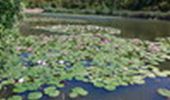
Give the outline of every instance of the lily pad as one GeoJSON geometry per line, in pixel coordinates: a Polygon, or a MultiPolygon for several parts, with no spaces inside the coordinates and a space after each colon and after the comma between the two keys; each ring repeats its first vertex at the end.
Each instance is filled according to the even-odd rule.
{"type": "Polygon", "coordinates": [[[33,92],[28,95],[28,99],[32,100],[39,99],[43,96],[41,92],[33,92]]]}
{"type": "Polygon", "coordinates": [[[158,89],[158,93],[163,96],[170,98],[170,90],[164,89],[158,89]]]}
{"type": "Polygon", "coordinates": [[[20,87],[18,88],[14,88],[13,92],[17,93],[21,93],[26,91],[27,89],[24,87],[20,87]]]}
{"type": "Polygon", "coordinates": [[[78,97],[78,94],[76,93],[70,93],[69,96],[70,98],[74,98],[78,97]]]}
{"type": "Polygon", "coordinates": [[[49,87],[44,89],[44,93],[51,97],[55,97],[59,96],[60,92],[61,91],[56,90],[56,87],[51,87],[53,86],[49,87]]]}
{"type": "Polygon", "coordinates": [[[71,98],[75,98],[79,96],[84,96],[88,95],[88,92],[84,89],[80,87],[75,87],[75,89],[74,87],[69,95],[71,98]]]}
{"type": "Polygon", "coordinates": [[[9,100],[22,100],[22,97],[20,96],[13,96],[9,98],[7,99],[9,100]]]}

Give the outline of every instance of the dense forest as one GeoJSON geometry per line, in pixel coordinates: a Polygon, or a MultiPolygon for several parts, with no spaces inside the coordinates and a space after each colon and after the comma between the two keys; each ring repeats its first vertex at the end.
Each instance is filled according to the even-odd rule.
{"type": "Polygon", "coordinates": [[[79,9],[94,10],[98,12],[100,12],[104,10],[106,12],[111,12],[115,10],[130,10],[137,11],[135,10],[150,11],[163,11],[165,12],[170,10],[170,0],[28,0],[24,1],[26,2],[28,7],[41,7],[45,9],[54,9],[58,8],[73,9],[79,9]]]}

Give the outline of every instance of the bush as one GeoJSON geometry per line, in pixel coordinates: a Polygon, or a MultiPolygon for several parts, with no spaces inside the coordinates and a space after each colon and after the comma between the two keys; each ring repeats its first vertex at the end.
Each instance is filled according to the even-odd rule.
{"type": "Polygon", "coordinates": [[[14,23],[18,21],[18,19],[20,19],[22,14],[21,13],[21,9],[22,3],[21,5],[21,0],[0,0],[0,24],[5,28],[9,28],[13,27],[14,23]]]}
{"type": "Polygon", "coordinates": [[[77,9],[81,10],[88,9],[94,10],[98,13],[110,13],[114,10],[130,10],[137,11],[135,10],[152,11],[165,11],[165,12],[170,10],[170,0],[25,0],[26,3],[27,1],[27,7],[33,8],[36,7],[40,7],[44,9],[60,9],[58,8],[63,9],[77,9]]]}

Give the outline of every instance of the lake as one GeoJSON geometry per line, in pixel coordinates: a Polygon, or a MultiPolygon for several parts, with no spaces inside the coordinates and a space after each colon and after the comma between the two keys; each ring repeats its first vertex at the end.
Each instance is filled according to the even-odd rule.
{"type": "MultiPolygon", "coordinates": [[[[103,26],[107,26],[117,28],[121,30],[121,34],[117,36],[119,37],[126,38],[139,38],[143,40],[148,40],[153,41],[158,37],[166,37],[170,36],[170,22],[166,21],[154,20],[136,19],[117,17],[106,16],[84,15],[76,15],[62,14],[58,14],[42,13],[44,14],[34,15],[30,15],[31,17],[27,18],[25,22],[21,24],[21,32],[28,35],[31,34],[53,34],[49,32],[42,30],[33,29],[35,25],[36,26],[50,26],[60,24],[89,24],[103,26]],[[30,33],[25,33],[28,32],[30,33]]],[[[142,85],[132,85],[125,87],[118,87],[116,91],[111,92],[106,90],[94,87],[92,84],[80,82],[78,81],[68,81],[66,86],[63,90],[63,94],[59,95],[61,96],[57,98],[49,98],[45,96],[44,95],[43,100],[72,100],[67,95],[69,88],[77,86],[80,86],[84,88],[89,91],[89,95],[85,97],[80,97],[73,100],[167,100],[167,99],[159,95],[158,96],[157,89],[160,88],[166,88],[170,89],[170,78],[156,78],[154,79],[146,79],[146,84],[142,85]]],[[[170,69],[170,61],[166,61],[168,62],[161,63],[158,67],[163,70],[166,69],[170,69]]]]}

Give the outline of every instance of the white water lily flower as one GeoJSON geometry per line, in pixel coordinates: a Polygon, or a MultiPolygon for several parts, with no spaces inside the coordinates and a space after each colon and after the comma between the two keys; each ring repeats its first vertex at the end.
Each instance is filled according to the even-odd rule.
{"type": "Polygon", "coordinates": [[[44,60],[41,65],[45,66],[47,64],[44,60]]]}
{"type": "Polygon", "coordinates": [[[18,80],[19,83],[23,83],[25,81],[24,78],[22,78],[18,80]]]}
{"type": "Polygon", "coordinates": [[[46,62],[42,60],[38,60],[37,63],[40,65],[46,65],[47,63],[46,62]]]}
{"type": "Polygon", "coordinates": [[[41,64],[42,60],[38,60],[37,63],[40,64],[41,64]]]}
{"type": "Polygon", "coordinates": [[[60,64],[64,64],[64,60],[60,60],[59,62],[60,64]]]}

